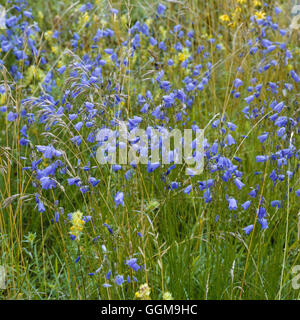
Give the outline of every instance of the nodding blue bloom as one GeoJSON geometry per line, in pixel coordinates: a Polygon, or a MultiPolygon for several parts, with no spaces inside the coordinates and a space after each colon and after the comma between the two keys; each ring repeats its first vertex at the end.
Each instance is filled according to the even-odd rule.
{"type": "Polygon", "coordinates": [[[268,160],[268,156],[267,156],[260,155],[256,156],[256,162],[266,162],[268,160]]]}
{"type": "Polygon", "coordinates": [[[93,177],[90,177],[89,180],[90,183],[93,187],[97,185],[97,184],[101,181],[93,177]]]}
{"type": "Polygon", "coordinates": [[[175,25],[173,29],[173,32],[176,33],[179,31],[180,31],[181,27],[181,25],[179,24],[177,25],[175,25]]]}
{"type": "Polygon", "coordinates": [[[166,10],[166,6],[162,4],[159,4],[157,8],[157,13],[159,16],[164,14],[165,10],[166,10]]]}
{"type": "Polygon", "coordinates": [[[106,280],[109,280],[111,276],[111,270],[109,270],[106,275],[106,280]]]}
{"type": "Polygon", "coordinates": [[[274,207],[280,208],[281,206],[281,202],[278,200],[275,200],[271,201],[271,206],[274,207]]]}
{"type": "Polygon", "coordinates": [[[43,153],[44,157],[50,159],[52,159],[52,157],[58,157],[62,156],[62,152],[58,150],[57,150],[52,146],[47,146],[37,145],[36,147],[39,152],[43,153]]]}
{"type": "Polygon", "coordinates": [[[80,131],[81,127],[82,129],[83,123],[81,120],[79,123],[78,121],[78,123],[74,125],[74,128],[78,131],[80,131]]]}
{"type": "Polygon", "coordinates": [[[267,139],[269,134],[270,133],[266,132],[264,133],[259,136],[258,137],[259,141],[262,143],[264,143],[267,139]]]}
{"type": "Polygon", "coordinates": [[[252,231],[254,226],[253,225],[253,224],[250,225],[244,228],[243,229],[247,235],[252,231]]]}
{"type": "Polygon", "coordinates": [[[25,125],[20,129],[20,133],[26,138],[28,137],[27,132],[27,126],[25,125]]]}
{"type": "Polygon", "coordinates": [[[71,121],[77,118],[78,116],[78,114],[69,114],[69,118],[71,121]]]}
{"type": "Polygon", "coordinates": [[[212,145],[210,149],[210,152],[214,155],[216,155],[218,151],[218,143],[216,140],[212,145]]]}
{"type": "Polygon", "coordinates": [[[228,122],[227,121],[227,126],[231,131],[235,131],[235,130],[237,127],[234,123],[228,122]]]}
{"type": "Polygon", "coordinates": [[[114,50],[110,48],[106,48],[105,50],[104,48],[104,52],[110,55],[112,55],[114,52],[114,50]]]}
{"type": "Polygon", "coordinates": [[[142,232],[137,232],[138,235],[141,239],[143,237],[141,233],[142,232]]]}
{"type": "Polygon", "coordinates": [[[171,191],[172,190],[176,189],[180,187],[180,183],[176,182],[171,182],[170,187],[171,191]]]}
{"type": "Polygon", "coordinates": [[[75,261],[75,263],[78,263],[80,259],[80,256],[78,256],[75,261]]]}
{"type": "Polygon", "coordinates": [[[296,190],[296,196],[299,197],[300,197],[300,189],[296,190]]]}
{"type": "Polygon", "coordinates": [[[159,167],[160,167],[160,163],[159,162],[155,163],[152,163],[148,162],[147,166],[147,170],[150,174],[151,173],[156,169],[159,167]]]}
{"type": "Polygon", "coordinates": [[[275,7],[274,10],[276,15],[280,14],[282,11],[279,7],[275,7]]]}
{"type": "Polygon", "coordinates": [[[56,184],[54,180],[48,177],[42,177],[40,180],[42,188],[43,189],[51,189],[56,187],[56,184]]]}
{"type": "Polygon", "coordinates": [[[227,138],[227,145],[230,145],[228,146],[235,144],[236,144],[236,142],[230,133],[229,135],[228,133],[227,138]]]}
{"type": "Polygon", "coordinates": [[[45,208],[43,202],[39,199],[39,195],[37,193],[36,198],[36,202],[38,205],[38,211],[40,212],[44,212],[45,210],[45,208]]]}
{"type": "Polygon", "coordinates": [[[81,184],[81,180],[77,177],[73,178],[68,178],[67,180],[69,185],[73,185],[75,184],[76,186],[80,186],[81,184]]]}
{"type": "Polygon", "coordinates": [[[69,140],[73,141],[72,142],[78,146],[81,144],[82,140],[83,139],[79,136],[75,136],[69,140]]]}
{"type": "Polygon", "coordinates": [[[265,218],[267,215],[267,213],[264,207],[260,207],[257,211],[258,218],[261,219],[265,218]]]}
{"type": "Polygon", "coordinates": [[[59,220],[60,216],[59,212],[56,211],[55,214],[55,222],[57,223],[59,220]]]}
{"type": "Polygon", "coordinates": [[[116,15],[116,13],[117,15],[119,10],[114,8],[113,8],[112,7],[111,12],[116,15]]]}
{"type": "Polygon", "coordinates": [[[300,78],[294,70],[293,69],[290,73],[291,77],[293,78],[296,83],[300,81],[300,78]]]}
{"type": "Polygon", "coordinates": [[[275,125],[279,127],[285,127],[287,123],[287,117],[285,116],[280,116],[282,117],[278,117],[275,122],[275,125]]]}
{"type": "Polygon", "coordinates": [[[19,144],[22,145],[27,146],[30,142],[30,140],[23,138],[22,137],[19,141],[19,144]]]}
{"type": "Polygon", "coordinates": [[[238,88],[243,85],[243,81],[238,78],[237,77],[234,81],[234,87],[237,88],[238,88]]]}
{"type": "Polygon", "coordinates": [[[284,133],[285,135],[286,129],[287,128],[283,127],[281,128],[276,131],[277,135],[277,136],[282,137],[283,137],[284,133]]]}
{"type": "Polygon", "coordinates": [[[61,74],[63,74],[65,72],[66,68],[66,66],[63,66],[57,69],[57,71],[61,74]]]}
{"type": "Polygon", "coordinates": [[[247,97],[244,99],[249,105],[254,99],[255,97],[255,95],[251,95],[247,97]]]}
{"type": "Polygon", "coordinates": [[[294,173],[288,170],[286,172],[287,176],[289,179],[292,178],[292,177],[294,173]]]}
{"type": "Polygon", "coordinates": [[[116,284],[120,286],[121,285],[124,283],[124,279],[123,275],[117,275],[115,279],[116,284]]]}
{"type": "Polygon", "coordinates": [[[117,192],[114,198],[115,204],[117,208],[120,205],[124,206],[124,193],[122,192],[117,192]]]}
{"type": "Polygon", "coordinates": [[[220,120],[218,119],[212,122],[212,128],[217,128],[220,120]]]}
{"type": "Polygon", "coordinates": [[[261,225],[262,230],[267,229],[268,228],[268,224],[266,219],[259,219],[258,221],[261,225]]]}
{"type": "Polygon", "coordinates": [[[157,45],[157,40],[155,38],[151,37],[149,39],[150,44],[153,46],[157,45]]]}
{"type": "Polygon", "coordinates": [[[205,201],[205,203],[209,203],[213,200],[212,199],[210,188],[206,188],[208,189],[205,189],[203,196],[203,197],[205,201]]]}
{"type": "Polygon", "coordinates": [[[108,230],[111,234],[113,234],[113,230],[111,228],[108,224],[104,223],[104,225],[108,230]]]}
{"type": "Polygon", "coordinates": [[[241,182],[241,181],[237,178],[234,179],[235,184],[238,188],[240,191],[245,185],[245,184],[241,182]]]}
{"type": "Polygon", "coordinates": [[[104,288],[108,288],[113,286],[110,284],[105,283],[102,285],[104,288]]]}
{"type": "Polygon", "coordinates": [[[159,48],[160,49],[164,51],[166,51],[167,48],[164,42],[162,41],[161,41],[158,46],[159,48]]]}
{"type": "Polygon", "coordinates": [[[115,165],[117,164],[113,165],[112,164],[112,169],[115,173],[116,172],[122,169],[122,166],[120,165],[115,165]]]}
{"type": "Polygon", "coordinates": [[[135,258],[131,258],[133,259],[126,260],[126,263],[128,267],[133,269],[134,272],[135,270],[135,272],[139,270],[140,268],[140,267],[137,263],[137,259],[135,258]]]}
{"type": "Polygon", "coordinates": [[[14,112],[10,111],[7,116],[7,121],[12,122],[16,120],[17,118],[17,113],[12,113],[14,112]]]}
{"type": "Polygon", "coordinates": [[[85,186],[80,187],[80,190],[83,194],[89,191],[89,186],[85,185],[85,186]]]}
{"type": "Polygon", "coordinates": [[[241,205],[244,210],[247,210],[251,204],[251,201],[249,200],[247,201],[241,205]]]}
{"type": "Polygon", "coordinates": [[[187,186],[184,190],[184,193],[187,194],[189,194],[190,193],[192,189],[192,185],[187,186]]]}
{"type": "Polygon", "coordinates": [[[277,104],[273,109],[275,111],[279,113],[281,112],[284,107],[284,102],[281,102],[277,104]]]}
{"type": "Polygon", "coordinates": [[[178,51],[182,51],[183,49],[182,44],[179,42],[177,42],[174,46],[175,50],[178,51]]]}
{"type": "Polygon", "coordinates": [[[228,199],[229,205],[229,210],[237,210],[237,202],[234,198],[230,198],[228,199]]]}
{"type": "Polygon", "coordinates": [[[125,179],[128,181],[130,179],[133,172],[133,170],[129,169],[131,170],[128,170],[125,174],[125,179]]]}

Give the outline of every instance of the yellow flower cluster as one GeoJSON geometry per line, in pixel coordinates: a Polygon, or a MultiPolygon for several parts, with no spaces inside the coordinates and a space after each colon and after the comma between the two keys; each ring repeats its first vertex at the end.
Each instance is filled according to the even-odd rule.
{"type": "Polygon", "coordinates": [[[73,234],[71,235],[76,236],[76,239],[79,240],[79,237],[83,229],[85,222],[82,218],[83,217],[83,213],[78,210],[72,214],[72,218],[71,220],[72,226],[70,229],[70,234],[73,234]]]}
{"type": "Polygon", "coordinates": [[[221,22],[228,23],[228,26],[232,27],[236,27],[238,22],[239,21],[242,10],[241,7],[236,7],[234,11],[232,12],[231,17],[229,15],[225,14],[220,16],[219,19],[221,22]]]}
{"type": "Polygon", "coordinates": [[[190,57],[189,50],[186,48],[184,48],[182,52],[179,53],[178,57],[180,62],[182,62],[189,58],[190,57]]]}
{"type": "MultiPolygon", "coordinates": [[[[236,27],[241,19],[241,15],[242,9],[240,6],[237,6],[231,14],[224,14],[219,16],[219,20],[224,23],[226,23],[231,27],[236,27]]],[[[255,13],[256,18],[259,19],[265,19],[265,14],[263,11],[259,11],[255,13]]],[[[261,0],[253,0],[253,7],[257,9],[258,8],[262,6],[262,4],[261,0]]],[[[247,4],[247,0],[237,0],[237,3],[243,7],[244,8],[246,8],[245,4],[247,4]]]]}
{"type": "Polygon", "coordinates": [[[139,287],[139,291],[135,293],[136,298],[142,300],[151,300],[150,293],[151,293],[151,289],[146,282],[145,284],[144,284],[139,287]]]}

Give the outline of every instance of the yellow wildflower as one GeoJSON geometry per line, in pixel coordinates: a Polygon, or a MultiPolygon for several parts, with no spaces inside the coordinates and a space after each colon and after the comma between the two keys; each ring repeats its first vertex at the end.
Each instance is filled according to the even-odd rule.
{"type": "Polygon", "coordinates": [[[86,23],[89,21],[89,16],[87,12],[85,12],[83,16],[83,20],[85,24],[86,23]]]}
{"type": "Polygon", "coordinates": [[[243,10],[239,7],[236,7],[233,13],[232,12],[232,16],[233,20],[238,20],[241,12],[243,10]]]}
{"type": "Polygon", "coordinates": [[[266,17],[266,15],[264,11],[257,11],[255,14],[256,19],[260,20],[264,20],[266,17]]]}
{"type": "Polygon", "coordinates": [[[150,294],[151,290],[151,288],[149,287],[147,283],[144,284],[139,287],[139,291],[135,293],[136,298],[142,300],[151,300],[150,294]]]}
{"type": "Polygon", "coordinates": [[[254,0],[254,6],[257,7],[261,7],[262,5],[262,4],[260,0],[254,0]]]}
{"type": "Polygon", "coordinates": [[[58,47],[56,46],[51,46],[51,50],[53,53],[57,53],[58,51],[58,47]]]}
{"type": "Polygon", "coordinates": [[[180,62],[182,62],[189,58],[190,56],[189,52],[187,48],[184,48],[182,53],[181,51],[178,56],[180,62]]]}
{"type": "Polygon", "coordinates": [[[153,20],[154,19],[148,18],[145,22],[148,27],[152,24],[153,20]]]}
{"type": "Polygon", "coordinates": [[[163,300],[174,300],[174,298],[173,298],[171,293],[167,291],[167,293],[166,291],[163,295],[163,300]]]}
{"type": "Polygon", "coordinates": [[[121,17],[121,23],[122,25],[126,25],[127,23],[128,18],[127,15],[123,14],[121,17]]]}
{"type": "Polygon", "coordinates": [[[4,94],[0,94],[0,105],[3,105],[5,103],[6,97],[5,92],[4,94]]]}
{"type": "Polygon", "coordinates": [[[159,32],[160,32],[162,36],[162,40],[165,40],[167,32],[167,30],[161,25],[159,28],[159,32]]]}
{"type": "Polygon", "coordinates": [[[238,0],[236,1],[240,4],[244,4],[248,1],[246,0],[238,0]]]}
{"type": "Polygon", "coordinates": [[[225,22],[229,22],[230,21],[230,17],[226,14],[222,15],[219,17],[219,19],[220,21],[225,22]]]}
{"type": "Polygon", "coordinates": [[[79,237],[85,223],[85,221],[81,218],[83,217],[83,213],[78,210],[72,214],[72,216],[71,220],[72,226],[70,229],[70,234],[72,234],[72,235],[77,237],[75,238],[79,240],[79,237]]]}
{"type": "Polygon", "coordinates": [[[51,41],[53,35],[53,31],[51,30],[47,30],[49,31],[45,32],[45,39],[49,41],[51,41]]]}
{"type": "Polygon", "coordinates": [[[41,20],[45,19],[44,18],[44,16],[42,12],[40,11],[38,11],[38,18],[41,20]]]}

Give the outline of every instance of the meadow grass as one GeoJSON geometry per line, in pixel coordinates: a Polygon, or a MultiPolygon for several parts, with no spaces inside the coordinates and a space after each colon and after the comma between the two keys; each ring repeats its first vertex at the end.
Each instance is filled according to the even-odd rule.
{"type": "MultiPolygon", "coordinates": [[[[9,107],[0,116],[0,199],[0,264],[5,267],[7,275],[6,289],[0,291],[0,299],[135,299],[140,286],[146,282],[151,289],[151,299],[161,299],[167,291],[176,299],[299,299],[300,291],[293,288],[293,267],[299,264],[300,208],[296,191],[299,187],[299,83],[291,78],[290,72],[299,70],[299,32],[291,29],[283,38],[277,29],[270,29],[265,37],[274,43],[286,43],[286,49],[276,48],[276,53],[250,54],[249,49],[257,43],[259,50],[263,51],[259,36],[263,27],[250,19],[259,11],[264,11],[283,29],[288,29],[290,22],[290,3],[267,1],[268,7],[253,1],[145,1],[91,1],[93,8],[80,11],[80,7],[87,1],[27,1],[40,30],[30,36],[16,29],[24,40],[23,50],[29,58],[16,60],[12,49],[0,52],[2,63],[0,82],[4,89],[0,105],[9,107]],[[125,119],[142,116],[144,126],[166,125],[179,127],[197,125],[204,130],[209,146],[216,140],[219,145],[218,154],[231,160],[243,174],[241,179],[245,185],[240,191],[232,180],[239,172],[233,171],[226,182],[224,170],[212,171],[212,159],[206,159],[203,174],[193,177],[186,175],[184,166],[177,166],[166,176],[167,164],[149,174],[146,165],[137,165],[128,181],[123,174],[132,168],[126,164],[116,173],[111,165],[100,165],[92,155],[95,145],[86,139],[92,130],[84,125],[80,130],[75,125],[77,120],[87,122],[87,114],[83,106],[92,101],[98,113],[94,119],[96,127],[109,126],[120,109],[125,119]],[[184,100],[166,110],[169,122],[152,117],[151,113],[167,94],[156,79],[158,73],[164,69],[164,77],[176,89],[184,88],[183,80],[192,74],[190,69],[182,67],[181,63],[190,58],[193,66],[201,64],[203,69],[193,78],[200,82],[206,76],[209,80],[197,94],[186,93],[193,101],[184,100]],[[150,44],[140,31],[140,43],[134,56],[130,56],[133,43],[122,45],[137,21],[147,24],[153,37],[168,44],[165,52],[150,44]],[[268,118],[276,112],[269,107],[273,100],[285,102],[282,114],[296,121],[287,124],[284,139],[276,133],[278,129],[268,118]],[[181,54],[173,47],[181,38],[168,32],[180,24],[185,33],[194,29],[193,44],[181,54]],[[88,218],[75,241],[70,238],[72,223],[68,214],[78,211],[88,218]],[[280,166],[270,159],[262,163],[256,161],[257,155],[267,155],[291,148],[291,144],[297,149],[284,157],[286,163],[280,166]],[[58,166],[48,176],[55,180],[56,188],[42,187],[38,170],[44,170],[54,163],[58,166]],[[102,82],[89,82],[98,53],[107,62],[101,72],[102,82]],[[150,112],[141,115],[138,94],[145,96],[147,89],[153,94],[150,112]],[[58,159],[47,158],[38,151],[37,145],[51,146],[63,153],[58,159]],[[210,200],[200,191],[198,181],[214,180],[210,200]],[[262,84],[259,97],[252,104],[243,99],[252,94],[246,87],[262,84]],[[118,49],[118,57],[127,61],[127,65],[117,66],[103,48],[118,49]],[[257,213],[262,207],[266,209],[268,228],[261,228],[257,213]],[[101,27],[113,30],[114,35],[92,40],[101,27]],[[232,93],[236,77],[243,80],[239,98],[234,98],[232,93]],[[140,270],[134,272],[125,262],[136,257],[140,270]],[[124,192],[124,204],[116,207],[115,196],[118,191],[124,192]],[[237,210],[229,210],[227,196],[238,200],[237,210]],[[258,73],[259,68],[273,59],[278,63],[270,68],[258,73]],[[273,170],[285,177],[276,183],[269,177],[273,170]],[[27,124],[27,144],[21,144],[23,124],[27,124]],[[156,13],[159,2],[166,6],[165,13],[159,18],[156,13]],[[67,179],[76,177],[84,184],[78,186],[69,184],[67,179]],[[225,138],[230,132],[237,142],[228,146],[225,138]],[[286,62],[280,50],[289,50],[293,56],[286,62]],[[264,131],[269,133],[268,140],[262,144],[258,138],[264,131]],[[101,181],[94,187],[90,187],[89,180],[92,175],[101,181]],[[123,275],[125,282],[121,285],[115,284],[116,275],[123,275]],[[15,64],[23,77],[18,78],[10,68],[15,64]],[[37,52],[33,54],[28,39],[34,39],[37,52]],[[16,120],[10,121],[7,114],[11,110],[17,114],[16,120]],[[250,199],[252,205],[245,211],[240,205],[250,199]],[[220,15],[229,15],[232,25],[220,19],[220,15]],[[269,205],[272,200],[280,200],[280,208],[269,205]],[[247,105],[251,106],[249,118],[242,111],[247,105]],[[177,112],[183,112],[184,121],[176,121],[177,112]],[[255,228],[248,234],[242,229],[252,224],[255,228]],[[193,187],[188,195],[182,191],[191,183],[193,187]],[[220,119],[219,127],[213,130],[211,123],[220,119]],[[228,122],[237,125],[235,131],[228,130],[228,122]],[[76,121],[70,120],[70,113],[80,115],[76,121]],[[207,58],[196,51],[202,45],[207,58]],[[78,136],[82,139],[79,145],[70,139],[78,136]],[[181,186],[173,189],[169,187],[174,180],[181,186]],[[82,192],[82,185],[89,185],[90,191],[82,192]],[[287,90],[284,83],[292,83],[293,89],[287,90]],[[280,14],[273,13],[276,6],[283,10],[280,14]],[[256,197],[249,197],[250,190],[256,190],[256,197]],[[122,89],[114,91],[109,88],[110,84],[122,89]],[[31,166],[41,158],[36,170],[31,166]],[[116,94],[120,97],[121,103],[114,102],[116,94]],[[272,91],[269,83],[275,83],[277,87],[272,91]],[[119,9],[117,14],[110,13],[112,8],[119,9]],[[167,65],[172,57],[175,66],[167,65]],[[57,70],[66,65],[65,73],[57,70]],[[26,110],[27,116],[20,116],[22,110],[26,110]],[[74,37],[75,32],[81,37],[78,41],[74,37]],[[294,173],[289,179],[286,171],[294,173]],[[67,102],[73,107],[67,111],[67,102]],[[52,37],[56,30],[60,36],[52,37]],[[250,82],[255,76],[257,84],[250,82]],[[48,61],[43,65],[42,56],[48,61]],[[65,92],[77,92],[73,96],[65,92]],[[58,114],[61,105],[64,111],[58,114]],[[50,80],[46,78],[52,70],[50,80]],[[44,210],[38,204],[43,202],[44,210]]],[[[11,7],[8,1],[3,1],[5,7],[11,7]]],[[[9,15],[19,14],[11,9],[9,15]]]]}

